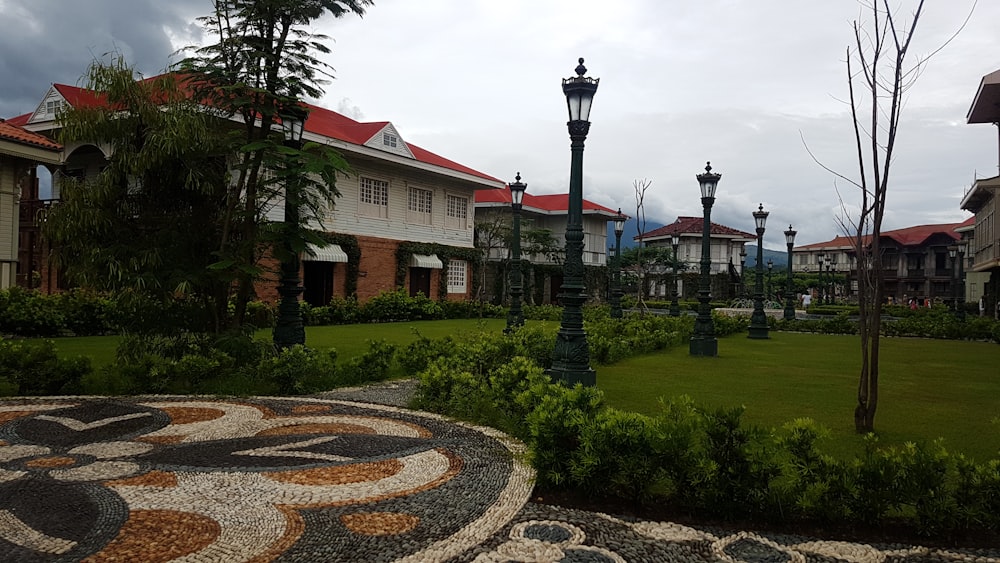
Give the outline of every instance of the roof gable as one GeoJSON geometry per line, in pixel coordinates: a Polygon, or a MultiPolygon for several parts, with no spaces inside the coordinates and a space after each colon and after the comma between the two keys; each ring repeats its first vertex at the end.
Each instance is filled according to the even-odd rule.
{"type": "Polygon", "coordinates": [[[0,139],[24,145],[32,146],[54,151],[61,151],[63,146],[42,135],[28,131],[16,125],[4,120],[0,119],[0,139]]]}
{"type": "Polygon", "coordinates": [[[413,154],[394,126],[390,122],[385,122],[382,128],[374,135],[363,144],[368,147],[389,152],[409,158],[414,158],[413,154]]]}

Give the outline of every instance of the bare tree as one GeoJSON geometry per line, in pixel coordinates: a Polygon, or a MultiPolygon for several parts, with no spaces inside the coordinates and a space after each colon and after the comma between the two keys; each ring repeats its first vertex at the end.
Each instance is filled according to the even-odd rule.
{"type": "Polygon", "coordinates": [[[851,239],[857,266],[861,363],[854,419],[856,432],[861,433],[873,432],[878,400],[880,331],[884,289],[880,237],[896,142],[905,97],[916,81],[928,59],[943,48],[951,39],[927,55],[910,60],[910,46],[922,12],[924,1],[918,0],[908,17],[900,16],[901,8],[893,9],[888,0],[862,0],[862,16],[867,13],[868,20],[853,22],[853,45],[847,48],[846,65],[851,113],[858,169],[856,178],[841,174],[816,161],[824,168],[857,189],[860,194],[860,203],[853,209],[841,199],[841,213],[836,219],[843,233],[851,239]]]}
{"type": "Polygon", "coordinates": [[[646,230],[646,220],[644,208],[644,200],[645,194],[653,180],[645,179],[634,179],[633,186],[635,195],[636,207],[636,220],[638,245],[636,253],[636,272],[639,280],[636,298],[636,307],[642,315],[646,312],[646,307],[644,299],[646,288],[646,268],[642,259],[643,243],[646,230]]]}

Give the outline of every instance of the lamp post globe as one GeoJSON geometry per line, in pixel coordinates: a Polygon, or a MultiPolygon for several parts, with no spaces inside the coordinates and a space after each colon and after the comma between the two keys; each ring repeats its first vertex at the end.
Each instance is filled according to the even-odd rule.
{"type": "Polygon", "coordinates": [[[711,172],[712,168],[708,161],[704,173],[696,175],[700,187],[703,212],[702,249],[700,263],[701,268],[698,295],[698,312],[689,346],[689,354],[695,356],[708,356],[713,357],[718,355],[718,349],[712,317],[710,304],[711,296],[711,281],[710,277],[711,269],[711,208],[714,203],[716,190],[721,174],[711,172]]]}
{"type": "Polygon", "coordinates": [[[769,339],[769,331],[763,305],[763,249],[762,245],[766,222],[769,212],[764,210],[762,204],[759,204],[759,209],[752,214],[755,220],[757,240],[756,277],[754,300],[754,307],[748,331],[748,338],[755,339],[769,339]]]}
{"type": "MultiPolygon", "coordinates": [[[[279,297],[278,314],[272,336],[274,347],[280,350],[305,344],[305,333],[299,297],[304,290],[300,283],[299,272],[300,267],[299,248],[294,239],[299,237],[300,223],[299,213],[300,197],[300,188],[298,177],[293,174],[286,177],[283,210],[283,228],[282,256],[280,267],[281,276],[277,290],[279,297]]],[[[297,151],[302,148],[302,139],[307,112],[298,105],[290,108],[287,113],[281,116],[281,125],[285,136],[284,145],[297,151]]],[[[291,166],[295,163],[296,155],[287,155],[286,166],[291,166]]]]}
{"type": "Polygon", "coordinates": [[[504,331],[508,333],[512,332],[524,324],[521,299],[523,294],[520,241],[521,237],[520,223],[523,198],[527,185],[521,182],[521,177],[518,171],[514,182],[509,184],[511,196],[512,220],[511,255],[511,266],[509,282],[509,291],[511,302],[504,331]]]}
{"type": "Polygon", "coordinates": [[[563,282],[559,296],[563,309],[561,323],[553,353],[552,367],[546,372],[552,380],[571,386],[580,383],[586,386],[596,385],[596,373],[590,366],[589,348],[583,324],[582,306],[586,300],[584,279],[582,210],[583,190],[583,159],[584,145],[590,126],[589,115],[594,95],[598,87],[599,79],[585,77],[587,70],[581,57],[575,70],[577,76],[563,79],[562,86],[567,102],[569,117],[567,125],[571,143],[571,164],[563,274],[563,282]]]}
{"type": "Polygon", "coordinates": [[[612,276],[611,305],[611,318],[622,318],[623,315],[621,305],[622,292],[621,285],[621,239],[627,218],[619,208],[616,216],[614,220],[615,244],[614,251],[614,258],[612,276]]]}
{"type": "Polygon", "coordinates": [[[792,263],[794,242],[797,231],[793,230],[791,223],[788,229],[784,234],[786,239],[787,253],[787,265],[786,296],[783,317],[786,320],[795,320],[795,306],[796,302],[793,284],[793,267],[792,263]]]}
{"type": "Polygon", "coordinates": [[[671,235],[673,270],[673,278],[671,298],[671,302],[669,310],[669,315],[676,317],[680,316],[680,312],[678,298],[678,266],[679,264],[678,253],[680,238],[679,234],[675,232],[671,235]]]}

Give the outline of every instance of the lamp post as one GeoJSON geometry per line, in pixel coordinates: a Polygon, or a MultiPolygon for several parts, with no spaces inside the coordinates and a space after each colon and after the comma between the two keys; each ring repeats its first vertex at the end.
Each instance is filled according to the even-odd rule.
{"type": "Polygon", "coordinates": [[[763,306],[763,249],[762,244],[768,212],[764,210],[762,204],[759,204],[759,209],[753,213],[756,226],[757,243],[756,272],[756,279],[754,299],[754,307],[748,331],[748,338],[755,339],[769,339],[767,321],[763,306]]]}
{"type": "Polygon", "coordinates": [[[562,88],[567,100],[569,115],[567,125],[571,142],[571,166],[564,262],[563,281],[559,298],[563,305],[563,314],[554,349],[552,367],[546,372],[553,380],[571,386],[580,383],[586,386],[596,385],[596,373],[589,365],[589,349],[583,324],[582,306],[586,299],[584,282],[582,209],[583,175],[583,154],[585,141],[590,127],[589,117],[592,101],[598,87],[599,79],[585,77],[584,59],[580,58],[575,70],[577,76],[562,80],[562,88]]]}
{"type": "Polygon", "coordinates": [[[766,291],[765,295],[767,300],[771,300],[773,295],[775,294],[772,282],[772,273],[774,265],[772,259],[769,258],[767,262],[767,284],[766,291]]]}
{"type": "Polygon", "coordinates": [[[741,284],[740,290],[742,295],[746,295],[745,280],[745,264],[747,255],[745,247],[741,247],[741,250],[739,254],[740,258],[740,286],[741,284]]]}
{"type": "Polygon", "coordinates": [[[711,233],[711,208],[715,200],[715,194],[721,174],[711,172],[710,161],[705,168],[705,173],[696,175],[700,185],[703,214],[702,249],[700,262],[701,272],[698,296],[699,305],[698,312],[689,346],[689,354],[696,356],[718,356],[718,351],[710,305],[711,295],[711,283],[710,279],[711,261],[710,237],[711,233]]]}
{"type": "Polygon", "coordinates": [[[829,289],[827,293],[827,304],[834,304],[834,277],[832,266],[835,263],[833,255],[827,257],[826,261],[827,275],[827,281],[829,289]]]}
{"type": "MultiPolygon", "coordinates": [[[[283,251],[285,255],[280,264],[281,277],[277,291],[279,295],[278,315],[272,337],[274,346],[279,350],[305,344],[305,334],[299,298],[304,289],[300,284],[299,271],[300,267],[299,250],[292,242],[299,232],[299,184],[297,175],[291,174],[285,178],[283,251]]],[[[281,117],[281,123],[285,136],[284,146],[297,150],[301,149],[306,114],[297,108],[295,111],[281,117]]],[[[292,160],[294,156],[288,156],[286,160],[292,160]]]]}
{"type": "Polygon", "coordinates": [[[518,171],[514,182],[509,185],[511,196],[512,218],[512,230],[511,251],[512,255],[510,277],[510,286],[509,290],[511,302],[504,331],[509,334],[524,324],[521,302],[523,291],[522,280],[520,238],[521,240],[520,220],[523,198],[527,185],[521,182],[521,177],[518,171]]]}
{"type": "Polygon", "coordinates": [[[788,230],[784,232],[786,240],[787,252],[787,269],[786,296],[784,312],[783,316],[785,320],[795,320],[795,293],[793,290],[793,264],[792,266],[794,240],[797,233],[790,224],[788,230]]]}
{"type": "Polygon", "coordinates": [[[680,239],[679,234],[673,233],[671,237],[673,265],[673,278],[671,298],[671,304],[669,310],[669,315],[676,317],[680,316],[680,312],[678,300],[678,251],[680,239]]]}
{"type": "Polygon", "coordinates": [[[817,255],[817,269],[818,277],[817,281],[818,289],[818,304],[821,305],[824,303],[825,293],[825,288],[823,275],[824,265],[824,254],[821,253],[817,255]]]}
{"type": "Polygon", "coordinates": [[[965,305],[965,291],[964,258],[966,246],[968,242],[967,240],[961,240],[957,243],[958,247],[958,284],[957,288],[958,294],[957,302],[958,312],[958,319],[963,322],[966,316],[965,305]]]}
{"type": "Polygon", "coordinates": [[[614,223],[615,241],[615,253],[612,278],[611,303],[611,318],[622,318],[623,315],[621,305],[622,292],[621,285],[621,249],[620,242],[626,220],[619,207],[614,223]]]}
{"type": "Polygon", "coordinates": [[[947,247],[948,254],[951,260],[952,266],[951,272],[950,272],[952,280],[951,287],[952,309],[957,317],[958,312],[957,309],[958,263],[957,257],[958,249],[958,245],[951,245],[947,247]]]}

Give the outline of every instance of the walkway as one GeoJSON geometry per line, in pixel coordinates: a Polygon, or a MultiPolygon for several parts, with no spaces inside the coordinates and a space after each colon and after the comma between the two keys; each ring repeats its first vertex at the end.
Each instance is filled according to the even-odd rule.
{"type": "Polygon", "coordinates": [[[532,472],[522,461],[522,446],[495,431],[454,423],[440,417],[398,408],[412,390],[412,382],[346,390],[314,398],[208,398],[204,397],[54,398],[0,401],[0,561],[177,561],[230,563],[238,561],[485,562],[528,561],[598,562],[645,561],[1000,561],[1000,552],[953,551],[889,545],[871,546],[784,536],[692,528],[670,523],[639,522],[599,514],[530,503],[532,472]]]}

